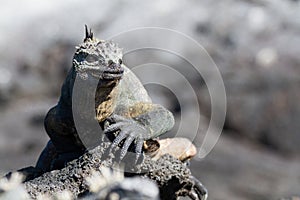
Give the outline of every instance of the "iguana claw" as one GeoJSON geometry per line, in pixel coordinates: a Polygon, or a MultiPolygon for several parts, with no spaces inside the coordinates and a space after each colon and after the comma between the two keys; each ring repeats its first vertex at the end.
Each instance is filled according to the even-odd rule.
{"type": "Polygon", "coordinates": [[[189,180],[187,182],[177,193],[178,196],[187,196],[191,198],[189,199],[196,200],[207,200],[208,194],[207,190],[200,181],[193,176],[190,176],[189,180]]]}
{"type": "Polygon", "coordinates": [[[208,195],[208,191],[207,190],[200,181],[193,176],[191,176],[191,180],[193,180],[194,184],[193,189],[196,193],[200,199],[201,200],[206,200],[208,195]]]}
{"type": "Polygon", "coordinates": [[[110,123],[111,124],[104,129],[104,134],[117,133],[117,135],[114,140],[112,144],[112,148],[117,146],[121,144],[122,141],[124,141],[121,151],[120,159],[122,160],[125,156],[131,144],[134,142],[135,143],[136,163],[140,156],[141,156],[143,144],[145,137],[149,135],[149,131],[145,126],[138,122],[130,118],[126,118],[122,116],[114,114],[107,119],[110,123]]]}

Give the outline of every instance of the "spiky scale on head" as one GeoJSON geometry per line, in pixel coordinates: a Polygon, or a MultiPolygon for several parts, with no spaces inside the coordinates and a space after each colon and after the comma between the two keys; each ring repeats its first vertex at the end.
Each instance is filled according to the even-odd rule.
{"type": "Polygon", "coordinates": [[[92,31],[88,29],[85,25],[85,30],[86,34],[83,43],[76,47],[76,51],[73,58],[73,65],[78,73],[84,74],[84,76],[88,76],[89,72],[94,76],[98,78],[102,78],[105,77],[105,73],[103,76],[103,72],[107,72],[109,73],[116,74],[119,72],[123,73],[122,64],[122,56],[123,56],[121,47],[120,49],[117,44],[110,40],[106,41],[107,40],[100,40],[94,37],[92,31]]]}
{"type": "Polygon", "coordinates": [[[85,37],[84,42],[89,39],[93,39],[93,31],[92,33],[91,28],[89,31],[87,25],[85,25],[85,35],[86,33],[85,37]]]}

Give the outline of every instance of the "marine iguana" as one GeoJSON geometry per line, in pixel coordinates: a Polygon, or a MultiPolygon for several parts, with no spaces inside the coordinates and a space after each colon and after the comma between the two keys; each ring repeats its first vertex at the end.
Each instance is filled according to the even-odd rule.
{"type": "Polygon", "coordinates": [[[122,61],[122,51],[117,44],[111,41],[100,40],[94,37],[92,31],[85,26],[85,37],[83,43],[76,47],[76,51],[73,58],[73,64],[65,80],[61,89],[61,95],[56,106],[50,109],[46,116],[44,121],[45,129],[50,138],[50,140],[41,154],[35,167],[43,172],[64,167],[67,162],[79,157],[86,150],[76,129],[73,116],[74,112],[82,116],[81,120],[91,120],[84,116],[96,114],[96,119],[101,127],[103,132],[98,134],[99,138],[95,138],[95,132],[90,136],[95,141],[100,141],[101,135],[106,135],[110,137],[112,141],[112,147],[123,146],[120,155],[120,159],[123,159],[131,145],[135,147],[136,157],[139,158],[142,152],[143,144],[147,139],[155,138],[168,131],[174,126],[174,119],[172,113],[162,106],[157,104],[153,104],[147,92],[139,80],[128,67],[125,66],[122,61]],[[77,107],[72,106],[72,98],[75,79],[81,80],[83,89],[78,97],[81,104],[77,107]],[[84,110],[77,109],[89,98],[95,98],[95,113],[84,113],[84,110]],[[96,93],[89,91],[89,85],[97,84],[96,93]]]}
{"type": "MultiPolygon", "coordinates": [[[[117,153],[122,160],[132,143],[138,158],[142,151],[142,147],[147,152],[142,163],[137,164],[127,162],[125,167],[130,168],[138,175],[145,176],[156,182],[160,190],[161,199],[175,199],[179,196],[188,196],[192,199],[206,200],[207,196],[207,191],[200,181],[193,176],[184,161],[194,156],[196,151],[189,141],[182,138],[161,140],[157,141],[152,139],[170,130],[174,124],[173,114],[160,105],[153,104],[145,89],[137,78],[122,62],[122,51],[113,41],[105,41],[94,38],[92,32],[86,28],[86,35],[83,43],[78,46],[73,58],[73,64],[61,89],[61,94],[58,104],[49,110],[45,119],[45,128],[50,138],[37,163],[36,167],[28,167],[17,171],[25,175],[25,187],[33,199],[40,193],[50,193],[67,189],[75,195],[84,194],[88,189],[83,179],[93,170],[99,170],[100,166],[112,167],[117,153]],[[81,120],[93,120],[99,124],[102,130],[99,134],[90,134],[87,126],[88,137],[92,137],[95,142],[96,147],[86,147],[83,143],[74,122],[74,115],[80,115],[81,120]],[[75,80],[80,80],[82,92],[76,95],[77,104],[74,108],[74,90],[75,80]],[[86,111],[84,105],[87,99],[95,99],[91,114],[86,111]],[[111,141],[105,140],[99,146],[100,137],[112,135],[111,141]],[[90,86],[96,84],[95,92],[89,90],[90,86]],[[117,148],[106,149],[120,145],[121,149],[117,148]],[[103,159],[103,154],[109,154],[103,159]],[[95,114],[96,119],[92,118],[95,114]]],[[[11,173],[5,176],[9,178],[11,173]]]]}

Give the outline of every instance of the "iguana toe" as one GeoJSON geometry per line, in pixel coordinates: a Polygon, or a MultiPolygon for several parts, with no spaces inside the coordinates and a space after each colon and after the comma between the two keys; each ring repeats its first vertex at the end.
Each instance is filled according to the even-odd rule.
{"type": "Polygon", "coordinates": [[[121,150],[121,152],[120,159],[122,160],[125,156],[131,144],[135,139],[134,137],[130,135],[130,136],[127,137],[121,150]]]}
{"type": "Polygon", "coordinates": [[[136,149],[135,147],[136,154],[136,158],[135,162],[136,164],[139,159],[142,153],[142,152],[144,141],[143,139],[137,138],[136,141],[136,149]]]}
{"type": "Polygon", "coordinates": [[[144,140],[146,139],[145,136],[148,136],[150,131],[144,126],[138,122],[130,118],[126,118],[122,116],[114,114],[112,116],[108,118],[108,120],[111,124],[104,129],[104,134],[116,133],[117,135],[114,140],[112,145],[112,149],[113,148],[119,145],[124,140],[125,140],[122,147],[121,152],[120,159],[122,160],[125,156],[130,146],[134,141],[135,143],[135,150],[137,154],[136,157],[136,162],[142,153],[142,149],[144,140]]]}

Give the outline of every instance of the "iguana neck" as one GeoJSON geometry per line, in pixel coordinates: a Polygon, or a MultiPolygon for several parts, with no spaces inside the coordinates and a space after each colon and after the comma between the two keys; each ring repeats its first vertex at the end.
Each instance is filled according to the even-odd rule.
{"type": "Polygon", "coordinates": [[[117,85],[119,84],[119,80],[116,80],[108,82],[100,80],[96,91],[95,98],[96,117],[99,122],[101,122],[105,120],[108,116],[112,114],[115,108],[117,100],[118,94],[118,89],[117,85]]]}

